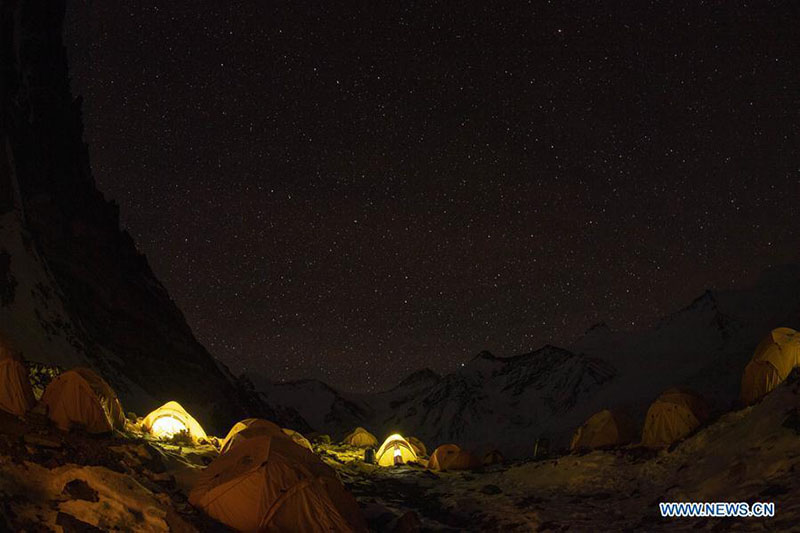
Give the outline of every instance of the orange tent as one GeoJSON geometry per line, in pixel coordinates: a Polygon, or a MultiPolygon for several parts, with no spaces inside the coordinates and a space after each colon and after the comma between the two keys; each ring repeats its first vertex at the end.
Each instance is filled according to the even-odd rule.
{"type": "Polygon", "coordinates": [[[242,531],[308,531],[367,532],[367,526],[357,502],[338,479],[335,471],[320,460],[312,453],[287,439],[261,434],[244,440],[234,448],[216,458],[200,475],[189,496],[190,503],[213,518],[234,529],[242,531]]]}
{"type": "Polygon", "coordinates": [[[483,464],[489,466],[487,465],[501,464],[505,461],[504,457],[499,451],[495,449],[488,452],[484,455],[483,460],[483,464]]]}
{"type": "Polygon", "coordinates": [[[670,445],[687,436],[708,419],[709,415],[709,408],[703,399],[695,393],[686,389],[672,388],[664,392],[651,405],[646,415],[642,436],[642,444],[647,447],[656,448],[670,445]]]}
{"type": "Polygon", "coordinates": [[[125,419],[122,407],[113,389],[99,376],[89,368],[76,368],[59,375],[46,387],[41,400],[47,411],[48,417],[61,429],[66,431],[73,427],[80,427],[91,433],[101,433],[123,428],[125,419]]]}
{"type": "Polygon", "coordinates": [[[201,425],[176,401],[169,401],[160,407],[154,410],[146,416],[142,422],[142,426],[143,430],[160,438],[170,438],[177,434],[184,432],[188,433],[191,438],[194,442],[198,442],[202,438],[208,437],[201,425]]]}
{"type": "Polygon", "coordinates": [[[478,457],[454,444],[445,444],[438,447],[431,455],[428,465],[428,469],[441,471],[448,470],[463,470],[475,468],[482,464],[478,457]]]}
{"type": "Polygon", "coordinates": [[[632,442],[636,439],[637,433],[636,425],[625,415],[620,412],[605,409],[594,414],[576,430],[571,441],[570,450],[587,450],[627,444],[632,442]]]}
{"type": "Polygon", "coordinates": [[[285,435],[291,438],[293,442],[313,452],[313,448],[309,440],[307,439],[300,433],[291,429],[283,428],[282,431],[285,435]]]}
{"type": "Polygon", "coordinates": [[[5,342],[0,339],[0,409],[21,417],[31,408],[35,405],[35,399],[29,378],[28,370],[20,359],[5,342]]]}
{"type": "Polygon", "coordinates": [[[224,453],[228,451],[241,441],[249,436],[260,435],[276,436],[283,438],[286,436],[278,425],[268,420],[256,418],[249,418],[237,422],[231,429],[223,440],[220,446],[220,453],[224,453]],[[245,430],[250,430],[246,435],[240,435],[240,433],[245,430]]]}
{"type": "Polygon", "coordinates": [[[381,466],[390,466],[414,462],[418,462],[418,457],[414,448],[406,439],[399,434],[393,434],[388,437],[377,451],[375,455],[376,462],[381,466]]]}
{"type": "Polygon", "coordinates": [[[740,397],[743,404],[748,405],[752,404],[771,391],[786,379],[794,367],[800,364],[800,333],[790,328],[783,327],[772,330],[769,335],[759,343],[751,360],[745,368],[742,376],[740,397]]]}
{"type": "Polygon", "coordinates": [[[362,447],[376,447],[378,444],[377,438],[363,427],[358,427],[343,438],[343,443],[353,446],[362,447]]]}

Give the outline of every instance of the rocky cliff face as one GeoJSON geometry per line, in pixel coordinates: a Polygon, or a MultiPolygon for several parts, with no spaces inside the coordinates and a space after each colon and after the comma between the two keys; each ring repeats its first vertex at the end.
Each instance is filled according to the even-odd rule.
{"type": "Polygon", "coordinates": [[[16,344],[28,359],[65,366],[92,365],[117,387],[126,408],[142,413],[171,398],[181,402],[203,422],[218,431],[224,431],[236,419],[246,415],[276,416],[236,381],[196,340],[182,315],[135,246],[129,234],[120,229],[117,205],[104,199],[96,187],[89,164],[88,150],[82,139],[81,102],[70,94],[66,55],[61,38],[64,0],[0,0],[0,66],[0,285],[0,332],[16,344]]]}

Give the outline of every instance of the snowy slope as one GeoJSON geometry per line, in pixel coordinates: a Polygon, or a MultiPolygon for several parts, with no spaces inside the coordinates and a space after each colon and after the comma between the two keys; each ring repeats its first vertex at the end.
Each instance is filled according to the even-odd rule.
{"type": "Polygon", "coordinates": [[[23,347],[23,355],[28,359],[69,368],[88,363],[79,333],[63,307],[61,293],[32,244],[31,238],[22,227],[17,212],[10,212],[0,216],[0,255],[3,259],[3,269],[0,273],[0,284],[2,284],[3,300],[0,306],[0,320],[5,338],[15,346],[23,347]]]}

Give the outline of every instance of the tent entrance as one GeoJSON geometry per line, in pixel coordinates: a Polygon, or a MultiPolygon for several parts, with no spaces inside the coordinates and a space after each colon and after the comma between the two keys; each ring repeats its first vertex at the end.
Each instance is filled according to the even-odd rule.
{"type": "Polygon", "coordinates": [[[189,431],[186,425],[180,420],[172,416],[166,415],[158,418],[153,422],[151,431],[156,437],[165,438],[170,438],[179,433],[189,431]]]}

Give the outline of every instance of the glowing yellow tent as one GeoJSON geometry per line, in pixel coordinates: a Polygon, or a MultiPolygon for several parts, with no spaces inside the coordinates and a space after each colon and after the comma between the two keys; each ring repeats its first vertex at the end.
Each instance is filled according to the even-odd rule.
{"type": "Polygon", "coordinates": [[[290,439],[261,435],[244,440],[227,453],[219,455],[200,475],[189,495],[189,502],[213,518],[234,529],[241,531],[307,531],[366,532],[367,526],[357,502],[337,478],[336,472],[307,450],[294,444],[290,439]]]}
{"type": "Polygon", "coordinates": [[[683,389],[673,388],[667,390],[653,402],[647,412],[642,435],[642,442],[644,446],[655,448],[670,445],[687,436],[708,419],[709,409],[706,403],[696,393],[683,389]]]}
{"type": "Polygon", "coordinates": [[[414,449],[417,455],[421,457],[427,456],[427,450],[425,444],[421,440],[413,436],[406,439],[411,445],[414,449]]]}
{"type": "Polygon", "coordinates": [[[769,335],[759,343],[751,360],[745,368],[742,378],[740,398],[743,404],[750,405],[771,391],[787,378],[792,369],[800,363],[800,333],[790,328],[782,327],[771,331],[769,335]]]}
{"type": "Polygon", "coordinates": [[[41,400],[46,409],[48,417],[61,429],[66,431],[73,427],[79,427],[91,433],[103,433],[123,428],[125,420],[123,409],[113,389],[99,376],[88,368],[76,368],[59,375],[46,387],[41,400]]]}
{"type": "Polygon", "coordinates": [[[575,431],[570,446],[570,450],[587,450],[627,444],[636,440],[636,426],[629,418],[622,413],[606,409],[594,414],[581,426],[575,431]]]}
{"type": "Polygon", "coordinates": [[[278,425],[268,420],[256,418],[249,418],[238,422],[232,427],[222,442],[220,448],[221,453],[225,453],[234,447],[240,441],[249,436],[258,435],[265,435],[285,438],[286,436],[278,425]],[[251,430],[248,434],[242,435],[240,433],[247,429],[251,430]]]}
{"type": "Polygon", "coordinates": [[[376,447],[378,444],[377,438],[363,427],[358,427],[343,438],[343,443],[353,446],[362,447],[376,447]]]}
{"type": "Polygon", "coordinates": [[[300,433],[291,429],[283,428],[282,431],[285,435],[291,438],[294,443],[299,445],[313,452],[313,448],[309,440],[307,439],[300,433]]]}
{"type": "Polygon", "coordinates": [[[206,438],[206,434],[201,425],[176,401],[170,401],[148,414],[144,419],[142,423],[143,430],[159,438],[170,438],[179,433],[186,431],[195,442],[202,438],[206,438]]]}
{"type": "Polygon", "coordinates": [[[0,409],[21,417],[36,404],[27,369],[20,359],[0,337],[0,409]]]}
{"type": "Polygon", "coordinates": [[[505,460],[503,455],[499,451],[495,449],[488,452],[484,455],[483,460],[483,464],[489,466],[489,465],[502,464],[505,460]]]}
{"type": "Polygon", "coordinates": [[[399,464],[405,464],[409,462],[418,462],[418,457],[414,449],[405,438],[398,434],[393,434],[386,439],[376,453],[376,462],[381,466],[391,466],[399,464]]]}
{"type": "Polygon", "coordinates": [[[454,444],[445,444],[440,446],[432,453],[427,467],[432,470],[463,470],[475,468],[482,464],[478,457],[454,444]]]}

